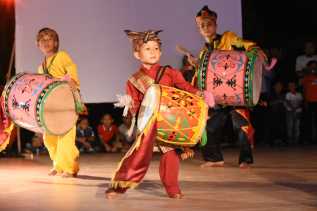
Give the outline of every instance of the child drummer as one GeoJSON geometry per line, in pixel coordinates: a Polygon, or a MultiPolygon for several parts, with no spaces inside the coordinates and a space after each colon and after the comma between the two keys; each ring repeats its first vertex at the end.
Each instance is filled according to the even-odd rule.
{"type": "MultiPolygon", "coordinates": [[[[127,93],[132,99],[131,107],[129,111],[132,116],[136,117],[145,93],[151,84],[155,83],[178,88],[198,95],[202,95],[200,91],[189,84],[183,77],[180,71],[176,70],[169,66],[161,66],[159,63],[161,55],[161,41],[158,35],[161,31],[132,32],[127,30],[126,32],[128,37],[132,42],[133,54],[136,59],[140,61],[141,65],[138,71],[130,77],[127,83],[127,93]]],[[[148,124],[143,133],[138,136],[134,144],[124,157],[121,162],[113,177],[109,188],[106,192],[106,197],[112,199],[120,194],[125,193],[127,189],[136,187],[141,181],[145,175],[149,166],[152,157],[153,147],[155,143],[156,131],[156,126],[155,122],[148,124]]],[[[161,157],[159,171],[161,180],[165,188],[167,193],[170,198],[182,198],[182,194],[178,182],[179,162],[179,158],[174,149],[174,148],[159,146],[161,152],[163,153],[161,157]]]]}
{"type": "MultiPolygon", "coordinates": [[[[234,107],[217,105],[215,110],[213,109],[211,118],[207,122],[207,143],[203,149],[203,155],[205,162],[201,167],[224,167],[224,161],[221,149],[221,144],[222,136],[225,132],[225,123],[228,118],[232,122],[240,147],[239,167],[246,168],[253,163],[253,157],[251,147],[253,144],[253,134],[254,130],[249,119],[249,110],[244,107],[234,107]]],[[[197,70],[195,75],[196,85],[200,90],[206,90],[207,79],[206,78],[209,58],[214,50],[235,50],[233,49],[245,50],[248,54],[255,55],[257,54],[267,62],[266,56],[254,42],[244,40],[236,35],[235,33],[227,31],[221,35],[217,33],[217,14],[206,6],[204,6],[197,14],[195,18],[198,29],[200,33],[206,42],[199,55],[199,59],[196,59],[189,55],[189,61],[197,70]]]]}
{"type": "MultiPolygon", "coordinates": [[[[44,74],[48,74],[56,78],[63,79],[67,74],[70,78],[69,84],[73,90],[79,89],[79,80],[77,74],[77,69],[76,65],[65,51],[59,51],[59,38],[57,33],[55,30],[48,28],[43,28],[38,32],[37,37],[37,45],[40,50],[44,55],[44,59],[42,63],[38,69],[38,73],[44,74]]],[[[53,162],[53,167],[49,173],[50,176],[54,176],[60,174],[64,177],[76,177],[79,170],[79,165],[78,160],[79,156],[79,152],[75,145],[76,131],[76,125],[74,125],[72,129],[66,134],[61,136],[57,136],[45,133],[44,134],[44,144],[47,148],[49,152],[50,157],[53,162]]]]}

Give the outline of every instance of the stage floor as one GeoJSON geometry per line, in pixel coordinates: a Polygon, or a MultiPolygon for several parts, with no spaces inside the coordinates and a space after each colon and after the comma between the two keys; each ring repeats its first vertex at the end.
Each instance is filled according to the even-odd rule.
{"type": "Polygon", "coordinates": [[[298,149],[291,148],[279,149],[255,149],[255,165],[250,169],[239,170],[236,163],[238,155],[237,150],[231,149],[225,150],[225,156],[226,164],[225,168],[201,169],[199,166],[202,162],[199,156],[192,160],[181,162],[180,184],[185,197],[180,200],[168,199],[160,182],[158,172],[159,156],[155,156],[143,183],[137,189],[128,191],[123,197],[113,200],[105,200],[104,193],[115,168],[122,155],[118,154],[85,154],[80,157],[81,169],[78,178],[72,179],[46,176],[52,164],[47,156],[41,156],[34,159],[0,158],[0,210],[47,211],[57,211],[61,210],[74,211],[124,210],[129,211],[182,210],[216,210],[242,210],[247,211],[280,210],[317,210],[317,147],[309,147],[298,149]]]}

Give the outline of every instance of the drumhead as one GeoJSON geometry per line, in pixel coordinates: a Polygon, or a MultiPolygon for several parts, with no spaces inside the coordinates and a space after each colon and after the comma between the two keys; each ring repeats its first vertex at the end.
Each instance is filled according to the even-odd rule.
{"type": "Polygon", "coordinates": [[[66,83],[57,83],[52,87],[50,87],[49,91],[45,95],[41,103],[40,116],[41,122],[48,133],[55,135],[62,135],[66,133],[75,126],[78,118],[75,108],[75,103],[72,91],[71,92],[70,86],[66,83]]]}
{"type": "Polygon", "coordinates": [[[262,83],[262,67],[263,69],[262,61],[258,56],[257,58],[254,67],[254,71],[253,75],[254,77],[252,81],[252,87],[253,91],[252,96],[252,102],[254,106],[258,103],[260,96],[261,89],[262,83]]]}
{"type": "Polygon", "coordinates": [[[160,86],[156,84],[152,84],[147,90],[145,94],[139,110],[139,112],[137,120],[137,126],[138,132],[140,132],[144,130],[148,122],[155,113],[158,112],[160,100],[161,93],[160,88],[160,86]]]}

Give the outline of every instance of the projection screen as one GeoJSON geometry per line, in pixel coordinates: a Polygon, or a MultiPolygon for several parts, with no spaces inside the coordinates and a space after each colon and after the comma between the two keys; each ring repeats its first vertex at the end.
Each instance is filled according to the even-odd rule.
{"type": "Polygon", "coordinates": [[[91,103],[115,101],[116,94],[125,92],[125,83],[129,76],[139,68],[138,62],[133,58],[130,44],[123,30],[128,29],[133,30],[162,29],[161,37],[163,44],[161,64],[168,64],[180,69],[182,56],[174,50],[176,45],[180,44],[191,50],[194,54],[198,53],[204,42],[198,33],[194,18],[198,10],[207,5],[218,13],[218,32],[221,33],[227,30],[235,31],[240,36],[242,32],[241,1],[235,0],[130,0],[16,0],[16,72],[36,72],[37,68],[42,61],[43,57],[36,45],[35,39],[37,31],[43,27],[50,27],[56,29],[60,37],[60,48],[67,51],[71,56],[78,67],[78,71],[81,82],[81,91],[86,102],[91,103]]]}

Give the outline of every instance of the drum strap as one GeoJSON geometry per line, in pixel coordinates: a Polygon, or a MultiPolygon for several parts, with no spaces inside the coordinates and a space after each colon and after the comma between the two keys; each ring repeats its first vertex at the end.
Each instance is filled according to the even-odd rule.
{"type": "Polygon", "coordinates": [[[49,65],[47,67],[46,57],[45,57],[43,62],[42,65],[43,73],[51,75],[49,72],[49,68],[50,68],[55,59],[57,54],[55,54],[51,61],[49,65]]]}
{"type": "Polygon", "coordinates": [[[157,73],[156,75],[154,84],[159,84],[160,81],[164,74],[166,69],[169,67],[171,67],[167,65],[165,66],[160,67],[160,68],[157,73]]]}

